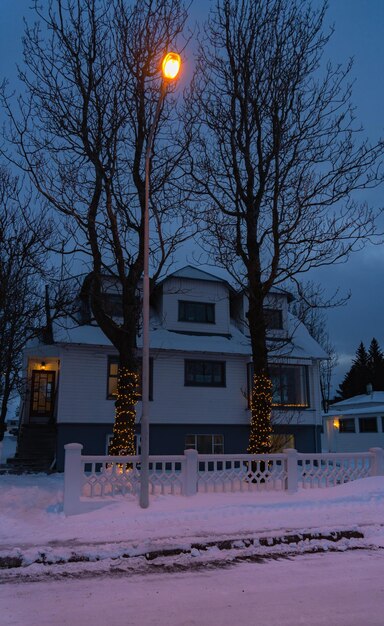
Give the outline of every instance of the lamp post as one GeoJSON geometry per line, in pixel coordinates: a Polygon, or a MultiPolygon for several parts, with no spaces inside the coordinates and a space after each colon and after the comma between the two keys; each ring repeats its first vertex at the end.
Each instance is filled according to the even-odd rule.
{"type": "Polygon", "coordinates": [[[150,294],[149,283],[149,202],[150,164],[154,135],[155,131],[166,92],[167,84],[176,78],[180,70],[181,58],[177,53],[171,52],[164,56],[162,63],[162,80],[159,97],[148,138],[145,161],[145,197],[144,220],[144,257],[143,280],[143,298],[142,311],[143,323],[142,368],[142,405],[141,428],[141,448],[140,495],[140,506],[147,509],[149,505],[149,298],[150,294]]]}

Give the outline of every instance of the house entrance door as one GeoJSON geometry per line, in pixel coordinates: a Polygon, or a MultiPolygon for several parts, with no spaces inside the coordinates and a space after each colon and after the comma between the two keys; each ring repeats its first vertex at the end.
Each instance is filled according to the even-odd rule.
{"type": "Polygon", "coordinates": [[[55,376],[55,371],[36,370],[32,370],[31,393],[30,416],[32,418],[44,418],[49,419],[53,418],[54,406],[55,376]]]}

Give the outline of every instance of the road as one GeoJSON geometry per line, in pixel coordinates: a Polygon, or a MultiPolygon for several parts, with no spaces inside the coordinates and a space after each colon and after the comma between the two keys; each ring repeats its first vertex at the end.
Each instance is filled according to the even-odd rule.
{"type": "Polygon", "coordinates": [[[269,560],[262,563],[240,563],[227,568],[202,570],[193,572],[129,575],[114,573],[98,578],[47,580],[43,582],[24,582],[6,583],[0,587],[0,623],[4,626],[105,626],[232,626],[236,624],[279,626],[384,626],[384,549],[301,555],[290,559],[269,560]]]}

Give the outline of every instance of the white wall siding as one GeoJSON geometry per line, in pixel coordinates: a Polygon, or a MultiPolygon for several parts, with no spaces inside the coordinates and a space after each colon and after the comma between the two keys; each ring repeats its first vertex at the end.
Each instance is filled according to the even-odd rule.
{"type": "Polygon", "coordinates": [[[150,404],[150,421],[157,424],[166,423],[197,423],[245,424],[249,423],[249,413],[247,409],[247,401],[242,392],[246,393],[246,364],[247,360],[242,357],[232,357],[228,358],[224,355],[211,355],[207,356],[202,353],[186,354],[173,353],[163,354],[159,353],[155,356],[153,365],[154,377],[153,400],[150,404]],[[226,362],[226,387],[213,387],[185,386],[184,382],[185,370],[184,361],[192,358],[226,362]]]}
{"type": "MultiPolygon", "coordinates": [[[[153,399],[150,403],[150,421],[157,424],[168,423],[195,423],[249,424],[250,415],[247,405],[247,358],[243,357],[218,354],[165,352],[157,351],[153,355],[153,399]],[[226,387],[185,386],[185,359],[198,359],[218,361],[224,361],[226,365],[226,387]]],[[[61,349],[60,393],[58,407],[58,423],[113,423],[114,413],[114,401],[107,399],[108,356],[113,354],[112,349],[99,349],[88,347],[73,346],[61,349]]],[[[310,379],[311,409],[302,411],[280,411],[276,422],[282,424],[312,424],[319,423],[319,416],[313,405],[314,397],[313,386],[316,376],[311,373],[312,367],[310,367],[310,379]]],[[[137,420],[141,418],[141,403],[137,404],[137,420]]]]}
{"type": "Polygon", "coordinates": [[[112,350],[106,350],[89,347],[71,346],[62,349],[62,360],[60,376],[60,382],[61,392],[59,396],[58,413],[58,423],[100,423],[113,422],[114,412],[114,401],[107,399],[107,387],[108,355],[113,353],[112,350]]]}

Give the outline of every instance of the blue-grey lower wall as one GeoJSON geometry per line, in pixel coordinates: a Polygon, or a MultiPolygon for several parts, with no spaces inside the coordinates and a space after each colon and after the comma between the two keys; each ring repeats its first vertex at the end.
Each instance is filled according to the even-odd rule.
{"type": "Polygon", "coordinates": [[[321,453],[321,426],[307,425],[298,425],[290,424],[288,425],[274,425],[274,433],[294,436],[295,447],[299,452],[308,453],[321,453]]]}
{"type": "MultiPolygon", "coordinates": [[[[220,434],[224,436],[224,451],[229,454],[246,453],[249,435],[249,427],[245,425],[206,425],[186,424],[180,425],[170,424],[150,425],[150,454],[182,454],[185,447],[185,437],[189,434],[220,434]]],[[[68,443],[81,443],[83,447],[83,454],[106,454],[107,435],[112,434],[112,424],[72,424],[58,424],[57,433],[57,471],[64,471],[64,445],[68,443]]],[[[274,430],[277,434],[294,434],[296,449],[300,452],[320,452],[320,428],[308,425],[277,425],[274,430]]]]}

